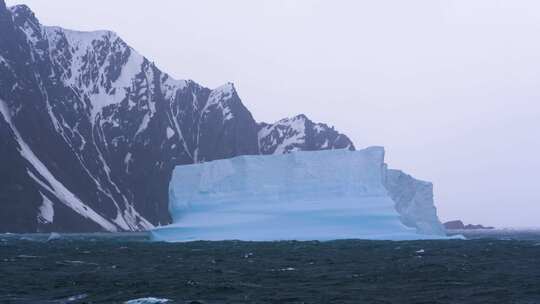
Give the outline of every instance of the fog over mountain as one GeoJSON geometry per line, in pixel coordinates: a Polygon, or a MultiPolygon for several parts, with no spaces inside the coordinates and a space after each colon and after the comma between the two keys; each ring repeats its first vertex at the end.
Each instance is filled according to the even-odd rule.
{"type": "Polygon", "coordinates": [[[540,171],[540,141],[537,134],[540,130],[540,45],[536,37],[540,26],[540,4],[536,1],[400,1],[370,2],[290,1],[286,0],[244,1],[128,1],[10,0],[7,5],[27,3],[44,24],[82,30],[108,29],[114,31],[129,45],[176,79],[194,79],[204,87],[215,88],[231,80],[242,97],[242,101],[258,121],[275,122],[296,113],[305,113],[310,119],[335,125],[360,148],[373,145],[385,145],[389,162],[415,176],[433,182],[439,214],[443,220],[454,219],[497,226],[537,226],[540,202],[536,173],[540,171]]]}

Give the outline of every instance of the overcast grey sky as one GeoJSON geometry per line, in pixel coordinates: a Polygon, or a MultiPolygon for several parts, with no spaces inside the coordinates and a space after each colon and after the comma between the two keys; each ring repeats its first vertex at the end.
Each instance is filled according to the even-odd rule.
{"type": "Polygon", "coordinates": [[[66,0],[7,0],[8,5],[27,3],[43,23],[81,30],[109,29],[117,32],[133,47],[176,78],[191,79],[212,88],[229,81],[234,82],[244,102],[259,121],[273,121],[302,112],[314,120],[328,123],[350,136],[358,148],[382,144],[387,150],[387,161],[391,167],[403,169],[416,177],[434,182],[436,203],[442,220],[461,219],[470,222],[501,226],[540,226],[540,7],[540,2],[515,0],[411,1],[384,1],[206,0],[179,1],[105,0],[82,1],[66,0]]]}

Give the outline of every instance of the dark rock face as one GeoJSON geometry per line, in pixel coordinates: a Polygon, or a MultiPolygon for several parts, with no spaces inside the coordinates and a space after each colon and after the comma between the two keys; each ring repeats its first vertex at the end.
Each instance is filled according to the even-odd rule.
{"type": "Polygon", "coordinates": [[[453,220],[455,221],[450,221],[446,222],[443,224],[445,228],[445,229],[452,230],[465,230],[484,229],[494,229],[494,227],[485,226],[481,225],[468,224],[466,225],[460,220],[453,220]]]}
{"type": "Polygon", "coordinates": [[[41,25],[29,8],[24,5],[6,8],[4,1],[0,1],[0,173],[0,232],[69,231],[123,231],[144,230],[170,221],[167,205],[169,180],[174,166],[250,154],[287,153],[291,151],[346,148],[354,149],[352,142],[345,136],[323,124],[315,124],[302,115],[273,124],[257,123],[243,103],[231,83],[213,90],[203,87],[192,81],[174,80],[129,46],[114,33],[106,31],[80,32],[41,25]]]}

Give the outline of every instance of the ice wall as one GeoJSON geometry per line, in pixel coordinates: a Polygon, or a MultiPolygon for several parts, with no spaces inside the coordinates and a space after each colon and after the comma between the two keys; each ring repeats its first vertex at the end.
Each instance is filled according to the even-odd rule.
{"type": "MultiPolygon", "coordinates": [[[[224,160],[176,167],[170,183],[170,211],[174,223],[151,231],[153,240],[178,241],[205,240],[224,240],[231,239],[260,241],[273,240],[325,240],[354,238],[367,239],[386,239],[399,240],[435,238],[439,235],[419,234],[415,226],[408,227],[402,223],[403,217],[396,211],[395,204],[385,187],[387,176],[384,160],[384,149],[378,146],[358,151],[336,150],[309,152],[300,152],[282,155],[260,156],[242,156],[224,160]]],[[[423,232],[435,231],[426,228],[423,232]]]]}
{"type": "Polygon", "coordinates": [[[399,170],[386,170],[385,186],[390,196],[395,203],[395,207],[400,216],[401,221],[408,227],[416,228],[419,233],[441,235],[445,235],[445,230],[438,218],[433,198],[433,185],[429,182],[418,180],[407,174],[399,170]]]}

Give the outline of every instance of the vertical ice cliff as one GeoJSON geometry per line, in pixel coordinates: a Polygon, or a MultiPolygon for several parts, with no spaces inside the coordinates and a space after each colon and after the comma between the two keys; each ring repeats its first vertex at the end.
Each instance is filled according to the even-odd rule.
{"type": "Polygon", "coordinates": [[[386,174],[384,182],[390,196],[395,203],[396,209],[400,216],[402,222],[409,227],[416,228],[419,233],[444,235],[445,231],[441,223],[438,218],[433,198],[433,187],[432,183],[418,180],[407,174],[399,170],[391,170],[386,170],[386,174]]]}
{"type": "Polygon", "coordinates": [[[393,189],[403,186],[410,187],[394,175],[394,171],[388,172],[384,163],[384,149],[379,146],[357,151],[339,150],[295,153],[267,156],[243,156],[230,159],[176,167],[169,188],[170,197],[169,208],[174,224],[152,230],[153,239],[168,241],[221,240],[231,239],[263,241],[272,240],[325,240],[354,238],[404,240],[442,237],[445,233],[438,230],[439,223],[431,221],[433,206],[429,204],[429,197],[421,197],[426,189],[418,190],[418,197],[412,198],[407,195],[396,196],[401,201],[395,202],[384,185],[389,179],[393,189]],[[408,214],[412,209],[416,214],[408,214]]]}

